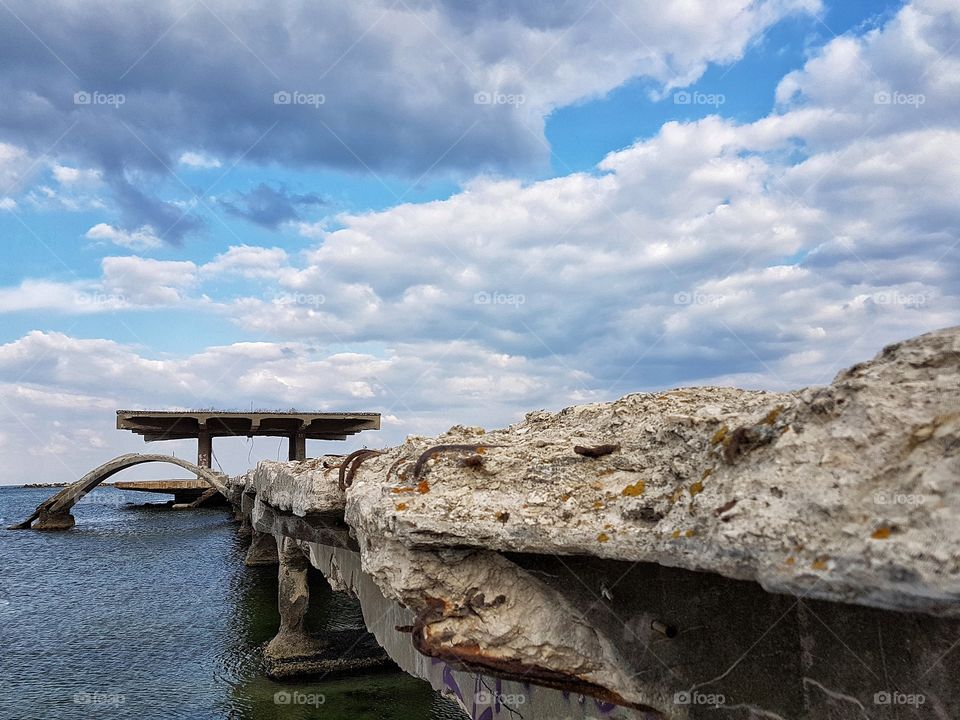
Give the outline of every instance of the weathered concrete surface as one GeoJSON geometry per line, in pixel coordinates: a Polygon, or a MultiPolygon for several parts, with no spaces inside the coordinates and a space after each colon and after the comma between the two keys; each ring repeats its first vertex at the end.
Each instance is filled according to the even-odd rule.
{"type": "Polygon", "coordinates": [[[76,482],[72,483],[40,504],[30,516],[20,523],[13,525],[8,529],[28,529],[35,520],[39,520],[35,529],[50,530],[68,529],[76,523],[70,512],[73,506],[88,493],[108,478],[125,469],[142,464],[156,462],[174,464],[197,474],[198,478],[225,496],[229,493],[227,476],[193,464],[180,458],[159,454],[126,454],[117,457],[88,472],[76,482]]]}
{"type": "Polygon", "coordinates": [[[250,566],[275,565],[279,563],[277,539],[271,534],[259,532],[254,529],[251,534],[251,542],[245,558],[245,565],[250,566]]]}
{"type": "MultiPolygon", "coordinates": [[[[256,528],[294,538],[336,587],[394,604],[392,631],[367,618],[368,626],[402,666],[426,678],[436,662],[459,683],[493,675],[590,695],[610,717],[841,720],[960,717],[960,344],[960,329],[954,328],[891,346],[873,360],[840,373],[830,386],[782,394],[702,387],[626,397],[612,403],[533,413],[516,426],[492,432],[458,426],[439,438],[410,437],[404,445],[365,458],[355,470],[345,500],[346,531],[335,523],[341,497],[333,467],[265,467],[244,480],[256,528]],[[344,542],[328,544],[327,533],[354,535],[359,556],[344,542]]],[[[524,717],[552,717],[527,706],[524,717]]]]}
{"type": "MultiPolygon", "coordinates": [[[[874,359],[841,372],[830,386],[779,394],[720,388],[689,388],[660,393],[629,395],[617,401],[528,414],[524,422],[495,432],[457,426],[439,438],[410,437],[405,444],[363,461],[347,493],[346,518],[361,539],[364,565],[386,592],[407,601],[433,583],[445,584],[443,563],[425,567],[423,556],[409,557],[408,549],[457,547],[651,562],[753,581],[774,592],[945,616],[960,615],[960,328],[951,328],[890,346],[874,359]],[[437,451],[423,460],[417,476],[414,465],[432,445],[474,445],[476,450],[437,451]]],[[[493,569],[477,578],[493,582],[493,569]]],[[[310,506],[309,492],[296,505],[310,506]]],[[[313,492],[333,493],[329,487],[314,487],[313,492]]]]}
{"type": "Polygon", "coordinates": [[[261,461],[254,470],[241,477],[246,491],[254,493],[264,502],[275,508],[301,516],[313,513],[335,513],[341,516],[345,503],[345,495],[338,485],[339,468],[342,456],[326,455],[304,461],[261,461]]]}
{"type": "MultiPolygon", "coordinates": [[[[368,628],[401,667],[457,698],[473,718],[495,710],[497,692],[528,718],[677,718],[820,720],[901,720],[912,717],[951,718],[960,716],[960,675],[951,654],[960,635],[960,620],[881,610],[766,593],[757,584],[646,563],[628,563],[584,557],[503,554],[490,551],[389,548],[374,550],[363,538],[364,564],[354,550],[296,539],[334,588],[359,596],[368,628]],[[656,631],[657,622],[677,629],[673,638],[656,631]],[[912,703],[883,703],[884,696],[906,698],[912,703]]],[[[257,527],[267,531],[281,514],[259,513],[257,527]]]]}
{"type": "Polygon", "coordinates": [[[278,604],[280,619],[280,627],[278,633],[266,646],[265,654],[268,659],[279,660],[308,657],[317,653],[321,646],[320,642],[309,635],[304,622],[309,604],[309,589],[307,579],[307,570],[309,565],[306,555],[293,539],[285,537],[278,541],[279,573],[278,604]]]}

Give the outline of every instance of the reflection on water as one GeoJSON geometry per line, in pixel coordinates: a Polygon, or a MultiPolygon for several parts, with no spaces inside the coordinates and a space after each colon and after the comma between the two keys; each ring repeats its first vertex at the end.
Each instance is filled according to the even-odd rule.
{"type": "MultiPolygon", "coordinates": [[[[463,717],[450,702],[439,697],[427,684],[396,670],[365,676],[292,684],[272,682],[264,677],[257,649],[274,635],[278,624],[275,568],[247,568],[243,564],[245,546],[224,510],[173,511],[130,504],[142,502],[140,494],[99,487],[74,509],[78,526],[65,533],[0,530],[0,719],[134,718],[247,719],[455,720],[463,717]]],[[[331,590],[320,577],[312,578],[312,610],[308,621],[315,632],[363,626],[357,603],[331,590]]],[[[26,516],[53,490],[0,488],[0,525],[5,526],[26,516]]]]}

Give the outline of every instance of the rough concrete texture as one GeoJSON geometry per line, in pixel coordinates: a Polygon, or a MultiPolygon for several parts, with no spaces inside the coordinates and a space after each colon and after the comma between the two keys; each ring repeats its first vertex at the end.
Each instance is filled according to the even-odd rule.
{"type": "MultiPolygon", "coordinates": [[[[960,620],[768,594],[754,583],[656,565],[581,557],[508,554],[479,550],[409,549],[390,541],[362,537],[363,557],[345,547],[295,540],[336,588],[358,596],[368,628],[399,666],[458,698],[471,717],[498,716],[489,691],[499,687],[525,718],[657,718],[733,720],[768,718],[783,720],[903,720],[910,717],[960,718],[960,678],[953,655],[960,632],[960,620]],[[611,706],[611,700],[633,707],[611,706]],[[554,694],[543,686],[562,688],[554,694]]],[[[257,514],[257,529],[281,533],[286,526],[279,512],[257,514]]]]}
{"type": "Polygon", "coordinates": [[[386,595],[414,612],[417,618],[410,629],[414,647],[423,654],[480,670],[524,679],[545,686],[586,693],[604,700],[641,709],[650,709],[651,699],[630,677],[628,659],[622,656],[615,645],[561,595],[496,552],[463,550],[419,551],[382,538],[361,537],[363,571],[370,574],[386,595]]]}
{"type": "MultiPolygon", "coordinates": [[[[444,562],[425,566],[425,556],[407,550],[456,547],[650,562],[758,582],[769,591],[935,615],[960,616],[960,342],[960,328],[950,328],[887,347],[874,359],[841,372],[831,385],[782,394],[722,388],[688,388],[659,393],[629,395],[617,401],[528,414],[524,422],[493,432],[458,426],[438,438],[409,437],[403,445],[363,460],[347,493],[346,520],[360,536],[364,565],[388,594],[410,603],[415,595],[430,596],[429,584],[461,583],[443,576],[444,562]],[[468,446],[425,453],[436,445],[468,446]]],[[[277,480],[260,483],[274,499],[298,512],[308,512],[336,493],[336,470],[321,478],[314,467],[309,484],[280,481],[280,469],[267,469],[277,480]]],[[[493,569],[477,568],[477,588],[496,587],[493,569]]],[[[486,609],[497,598],[486,591],[480,614],[503,611],[486,609]]],[[[495,625],[470,630],[496,635],[495,625]]]]}
{"type": "Polygon", "coordinates": [[[279,575],[278,590],[278,606],[280,618],[280,626],[277,634],[266,646],[265,655],[268,659],[281,660],[310,657],[316,655],[322,647],[321,642],[310,635],[306,628],[305,621],[310,596],[307,575],[309,565],[307,557],[297,543],[292,538],[284,538],[278,542],[279,575]]]}
{"type": "Polygon", "coordinates": [[[250,566],[276,565],[279,561],[278,554],[278,544],[276,539],[273,535],[253,530],[251,534],[251,542],[245,557],[245,565],[250,566]]]}
{"type": "Polygon", "coordinates": [[[256,493],[257,497],[277,509],[291,512],[296,515],[302,516],[312,513],[342,512],[345,502],[345,496],[338,486],[339,465],[342,457],[334,455],[327,455],[302,461],[260,461],[255,469],[237,479],[246,491],[256,493]]]}

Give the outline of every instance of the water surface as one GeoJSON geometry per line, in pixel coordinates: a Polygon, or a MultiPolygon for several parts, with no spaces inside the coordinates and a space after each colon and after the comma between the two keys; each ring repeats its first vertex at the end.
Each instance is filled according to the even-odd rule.
{"type": "MultiPolygon", "coordinates": [[[[242,565],[246,547],[225,509],[182,511],[140,504],[151,495],[99,487],[73,509],[78,524],[70,532],[0,531],[0,720],[111,718],[259,719],[458,720],[463,717],[452,703],[431,690],[428,684],[396,670],[364,676],[290,684],[265,679],[258,649],[274,635],[278,624],[276,568],[248,568],[242,565]]],[[[323,630],[363,626],[356,601],[334,592],[318,577],[312,584],[311,626],[321,637],[323,630]]],[[[0,488],[0,527],[23,519],[55,489],[0,488]]]]}

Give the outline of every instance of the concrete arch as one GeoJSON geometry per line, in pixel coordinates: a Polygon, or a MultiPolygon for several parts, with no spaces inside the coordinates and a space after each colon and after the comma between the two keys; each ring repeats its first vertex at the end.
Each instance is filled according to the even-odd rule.
{"type": "Polygon", "coordinates": [[[228,497],[228,490],[224,482],[226,476],[182,459],[162,454],[133,454],[122,455],[107,462],[85,474],[82,478],[62,489],[39,505],[32,515],[22,522],[12,526],[8,529],[29,529],[34,521],[39,520],[34,529],[67,529],[75,523],[70,511],[76,503],[103,481],[120,471],[141,464],[155,462],[174,464],[194,473],[223,495],[228,497]]]}

